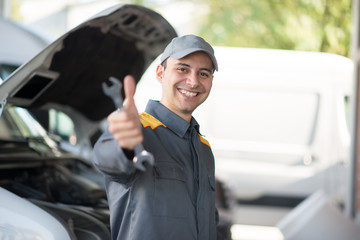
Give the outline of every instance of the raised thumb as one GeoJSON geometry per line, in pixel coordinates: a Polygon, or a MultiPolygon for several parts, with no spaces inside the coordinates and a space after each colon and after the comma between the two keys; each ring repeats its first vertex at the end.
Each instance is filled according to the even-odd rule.
{"type": "Polygon", "coordinates": [[[136,85],[134,77],[130,76],[132,75],[128,75],[124,77],[124,84],[125,102],[124,101],[125,106],[126,106],[134,104],[134,96],[136,88],[136,85]]]}

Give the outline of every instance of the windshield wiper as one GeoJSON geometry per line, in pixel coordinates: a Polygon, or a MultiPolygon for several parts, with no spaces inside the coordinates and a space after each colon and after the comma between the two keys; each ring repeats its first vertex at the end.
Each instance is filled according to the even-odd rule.
{"type": "Polygon", "coordinates": [[[46,144],[44,139],[41,137],[26,137],[26,138],[4,139],[0,139],[0,145],[1,153],[10,153],[23,152],[27,152],[30,150],[37,152],[37,153],[42,155],[47,153],[52,150],[50,146],[46,144]]]}

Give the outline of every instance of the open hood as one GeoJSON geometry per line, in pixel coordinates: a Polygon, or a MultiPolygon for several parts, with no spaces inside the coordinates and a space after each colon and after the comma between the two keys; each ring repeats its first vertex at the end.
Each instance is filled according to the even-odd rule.
{"type": "Polygon", "coordinates": [[[0,85],[0,103],[6,102],[21,107],[43,109],[55,108],[66,113],[72,118],[86,120],[93,123],[105,118],[115,108],[111,100],[103,94],[101,84],[111,76],[122,80],[125,75],[130,74],[138,81],[151,62],[157,57],[176,34],[175,30],[162,16],[151,10],[137,5],[117,5],[100,13],[71,30],[52,43],[32,59],[19,68],[0,85]]]}

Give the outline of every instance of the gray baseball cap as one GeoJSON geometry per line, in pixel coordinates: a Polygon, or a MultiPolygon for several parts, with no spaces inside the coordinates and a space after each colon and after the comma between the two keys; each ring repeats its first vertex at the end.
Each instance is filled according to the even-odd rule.
{"type": "Polygon", "coordinates": [[[195,52],[202,51],[208,54],[212,61],[214,66],[215,70],[218,71],[218,66],[217,61],[214,54],[214,51],[210,44],[208,43],[202,38],[198,36],[192,35],[183,35],[185,36],[177,37],[173,38],[172,40],[165,49],[162,55],[160,60],[162,64],[168,57],[170,57],[175,59],[179,59],[184,57],[190,54],[195,52]]]}

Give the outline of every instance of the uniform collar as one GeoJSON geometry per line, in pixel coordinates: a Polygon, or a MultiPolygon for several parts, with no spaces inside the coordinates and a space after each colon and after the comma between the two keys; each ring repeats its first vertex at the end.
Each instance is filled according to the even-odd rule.
{"type": "Polygon", "coordinates": [[[145,111],[157,119],[161,122],[168,128],[180,137],[184,137],[188,129],[194,127],[199,134],[199,125],[196,120],[192,117],[190,123],[189,123],[173,112],[163,105],[158,101],[153,100],[149,100],[145,111]]]}

